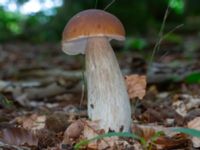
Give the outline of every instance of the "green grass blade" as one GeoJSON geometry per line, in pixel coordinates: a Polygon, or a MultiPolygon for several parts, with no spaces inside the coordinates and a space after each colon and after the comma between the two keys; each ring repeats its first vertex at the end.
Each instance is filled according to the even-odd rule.
{"type": "Polygon", "coordinates": [[[164,133],[163,131],[159,131],[157,132],[151,137],[151,141],[154,142],[160,137],[165,134],[164,133]]]}
{"type": "Polygon", "coordinates": [[[99,135],[91,139],[85,140],[83,140],[76,144],[74,148],[77,150],[81,148],[79,147],[86,145],[91,142],[95,140],[103,139],[103,138],[116,136],[121,137],[127,137],[139,140],[141,140],[141,138],[135,134],[134,133],[122,132],[110,132],[112,133],[108,133],[100,135],[99,135]]]}
{"type": "Polygon", "coordinates": [[[193,129],[189,128],[175,128],[177,129],[173,129],[173,131],[184,133],[192,136],[200,138],[200,130],[193,129]]]}

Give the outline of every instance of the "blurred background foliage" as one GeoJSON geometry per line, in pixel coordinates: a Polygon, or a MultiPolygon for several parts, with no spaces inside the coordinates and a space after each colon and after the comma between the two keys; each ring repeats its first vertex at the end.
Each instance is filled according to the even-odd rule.
{"type": "MultiPolygon", "coordinates": [[[[61,5],[47,9],[42,9],[36,12],[29,13],[25,14],[19,10],[22,10],[24,5],[31,0],[4,0],[4,3],[0,3],[0,42],[15,41],[42,42],[56,42],[60,41],[61,37],[62,31],[67,22],[73,15],[82,10],[95,8],[100,9],[105,9],[109,4],[113,0],[60,0],[61,5]],[[14,11],[11,9],[7,9],[7,7],[10,3],[14,3],[17,7],[14,11]]],[[[123,23],[125,27],[128,36],[141,36],[149,34],[158,34],[167,6],[170,10],[166,25],[166,30],[170,29],[180,24],[184,23],[184,29],[187,29],[188,31],[197,30],[193,28],[200,28],[200,10],[199,8],[200,4],[200,0],[116,0],[105,10],[117,16],[123,23]]],[[[132,42],[128,41],[131,44],[135,45],[140,49],[145,46],[145,41],[138,39],[132,42]]],[[[45,0],[39,0],[41,7],[45,0]]],[[[55,5],[57,1],[51,0],[55,5]]]]}

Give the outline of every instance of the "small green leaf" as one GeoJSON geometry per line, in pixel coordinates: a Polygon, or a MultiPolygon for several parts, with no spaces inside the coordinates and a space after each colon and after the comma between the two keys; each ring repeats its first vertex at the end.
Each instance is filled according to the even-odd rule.
{"type": "Polygon", "coordinates": [[[8,100],[4,95],[0,94],[0,103],[3,107],[8,108],[9,108],[13,105],[12,101],[8,100]]]}
{"type": "Polygon", "coordinates": [[[151,141],[154,142],[158,139],[158,137],[162,136],[163,134],[164,136],[164,132],[163,131],[159,131],[157,132],[151,137],[151,141]]]}
{"type": "Polygon", "coordinates": [[[126,41],[125,45],[125,49],[136,49],[140,50],[144,49],[147,45],[147,43],[144,39],[140,38],[128,38],[126,41]]]}
{"type": "Polygon", "coordinates": [[[183,0],[169,0],[169,4],[170,8],[171,8],[178,14],[182,14],[184,11],[185,4],[183,0]]]}
{"type": "Polygon", "coordinates": [[[193,72],[191,73],[185,77],[185,82],[191,84],[196,83],[200,83],[200,72],[193,72]]]}

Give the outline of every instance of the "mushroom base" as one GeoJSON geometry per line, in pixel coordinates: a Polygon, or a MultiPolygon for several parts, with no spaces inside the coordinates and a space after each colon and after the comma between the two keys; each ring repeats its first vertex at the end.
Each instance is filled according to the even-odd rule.
{"type": "Polygon", "coordinates": [[[108,39],[105,37],[96,37],[94,38],[88,38],[88,42],[86,50],[86,71],[88,91],[88,114],[90,119],[94,121],[99,121],[100,128],[104,129],[106,132],[111,130],[116,132],[121,131],[125,132],[129,131],[131,122],[131,112],[130,103],[127,92],[123,76],[122,75],[116,58],[108,39]]]}

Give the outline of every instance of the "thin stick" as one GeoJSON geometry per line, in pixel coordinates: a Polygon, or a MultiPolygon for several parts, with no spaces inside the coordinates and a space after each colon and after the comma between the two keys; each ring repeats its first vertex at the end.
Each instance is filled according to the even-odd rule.
{"type": "Polygon", "coordinates": [[[176,30],[182,27],[184,24],[180,24],[178,25],[167,33],[162,37],[162,41],[164,39],[176,30]]]}
{"type": "Polygon", "coordinates": [[[112,0],[104,9],[105,10],[107,10],[115,1],[116,0],[112,0]]]}

